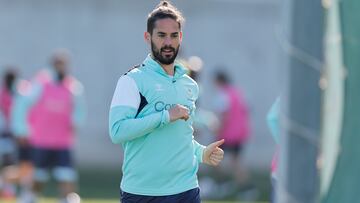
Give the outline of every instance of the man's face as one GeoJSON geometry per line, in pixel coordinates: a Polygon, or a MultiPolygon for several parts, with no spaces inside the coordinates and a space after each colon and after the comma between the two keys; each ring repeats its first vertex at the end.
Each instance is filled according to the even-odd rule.
{"type": "Polygon", "coordinates": [[[153,57],[162,64],[168,65],[173,63],[177,56],[181,42],[182,38],[182,32],[180,31],[179,24],[174,20],[170,18],[162,19],[156,21],[152,34],[148,33],[145,34],[146,39],[150,42],[153,57]]]}
{"type": "Polygon", "coordinates": [[[53,62],[53,66],[57,74],[59,80],[62,80],[65,76],[67,74],[68,64],[68,58],[64,56],[55,56],[53,59],[52,64],[53,62]]]}

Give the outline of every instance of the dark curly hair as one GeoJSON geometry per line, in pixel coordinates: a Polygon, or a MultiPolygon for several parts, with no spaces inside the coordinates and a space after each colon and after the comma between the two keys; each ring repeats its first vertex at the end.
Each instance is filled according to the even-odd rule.
{"type": "Polygon", "coordinates": [[[184,22],[185,21],[183,16],[181,12],[168,1],[164,0],[162,1],[161,1],[151,13],[149,13],[147,21],[147,33],[148,31],[151,35],[152,34],[155,24],[157,20],[162,19],[170,18],[174,20],[179,24],[179,28],[181,29],[184,22]]]}

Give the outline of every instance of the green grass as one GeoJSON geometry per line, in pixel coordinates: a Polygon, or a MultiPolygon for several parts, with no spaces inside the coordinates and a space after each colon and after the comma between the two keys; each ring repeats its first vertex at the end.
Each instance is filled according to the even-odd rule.
{"type": "MultiPolygon", "coordinates": [[[[118,199],[120,195],[119,192],[119,186],[121,178],[121,173],[119,169],[119,171],[107,170],[109,171],[101,170],[80,170],[79,174],[80,178],[78,183],[79,187],[79,193],[82,198],[89,199],[118,199]]],[[[270,188],[268,174],[260,172],[252,172],[252,181],[256,187],[259,191],[259,197],[258,201],[262,201],[266,202],[269,198],[270,188]]],[[[57,197],[57,192],[55,183],[53,181],[46,185],[44,192],[44,196],[49,197],[57,197]]],[[[223,200],[231,201],[234,198],[228,198],[223,200]]],[[[216,176],[216,174],[211,174],[211,176],[216,176]]]]}
{"type": "MultiPolygon", "coordinates": [[[[119,200],[115,199],[111,200],[105,199],[82,199],[81,203],[119,203],[119,200]]],[[[57,200],[52,198],[51,198],[40,199],[39,203],[57,203],[57,200]]],[[[235,203],[235,202],[227,201],[203,201],[203,203],[235,203]]],[[[1,202],[8,203],[15,203],[15,201],[3,201],[1,202]]],[[[266,202],[251,202],[254,203],[268,203],[266,202]]],[[[237,203],[247,203],[245,202],[236,202],[237,203]]]]}
{"type": "MultiPolygon", "coordinates": [[[[120,170],[110,170],[106,171],[102,170],[85,170],[87,169],[79,171],[80,178],[78,183],[79,187],[79,193],[82,199],[82,203],[119,203],[119,183],[121,178],[121,174],[120,170]]],[[[270,187],[267,173],[257,172],[252,174],[252,178],[253,182],[258,189],[260,193],[260,195],[257,203],[267,203],[269,196],[269,189],[270,187]]],[[[57,189],[56,184],[52,180],[44,187],[43,196],[47,197],[38,203],[57,203],[56,199],[53,198],[57,196],[57,189]]],[[[228,198],[227,201],[203,201],[203,203],[231,203],[233,198],[228,198]]],[[[5,202],[7,201],[0,200],[1,203],[5,202]]]]}
{"type": "MultiPolygon", "coordinates": [[[[82,198],[89,199],[116,199],[120,196],[119,191],[120,186],[121,174],[119,171],[107,170],[109,171],[101,170],[79,170],[79,178],[78,185],[79,190],[78,192],[82,198]]],[[[47,197],[57,197],[57,187],[54,181],[50,181],[44,188],[43,195],[47,197]]]]}

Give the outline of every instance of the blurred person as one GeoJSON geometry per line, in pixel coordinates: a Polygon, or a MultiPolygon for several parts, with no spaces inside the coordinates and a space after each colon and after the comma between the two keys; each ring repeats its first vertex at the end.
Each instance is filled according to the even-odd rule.
{"type": "Polygon", "coordinates": [[[13,98],[13,102],[10,114],[10,127],[17,141],[17,166],[14,170],[13,176],[16,176],[16,182],[20,190],[19,195],[26,191],[29,191],[31,187],[32,181],[33,166],[31,160],[31,146],[29,145],[28,136],[16,136],[20,134],[25,135],[27,134],[23,132],[19,133],[18,129],[14,127],[18,124],[17,123],[15,113],[21,109],[15,108],[22,99],[29,91],[31,86],[30,82],[24,79],[17,79],[16,84],[16,93],[13,98]]]}
{"type": "Polygon", "coordinates": [[[271,193],[271,201],[269,202],[273,203],[276,202],[276,192],[277,174],[278,161],[279,151],[279,144],[280,140],[279,125],[280,104],[280,98],[277,98],[271,107],[267,115],[267,123],[274,140],[276,144],[276,150],[274,155],[273,158],[271,166],[271,184],[272,188],[271,193]]]}
{"type": "Polygon", "coordinates": [[[75,171],[72,152],[76,130],[84,120],[85,114],[85,110],[83,96],[83,89],[82,85],[79,81],[69,74],[69,54],[67,50],[57,50],[51,59],[52,68],[41,70],[36,76],[32,84],[31,89],[27,95],[21,98],[15,107],[19,110],[14,115],[14,119],[18,122],[16,126],[19,137],[28,135],[29,142],[32,148],[31,154],[31,158],[34,165],[33,182],[31,190],[21,196],[20,202],[25,203],[30,203],[37,202],[37,198],[40,194],[44,184],[49,180],[49,170],[51,169],[54,179],[59,183],[60,202],[68,202],[66,197],[71,193],[76,191],[77,172],[75,171]]]}
{"type": "Polygon", "coordinates": [[[167,1],[163,1],[148,15],[147,24],[147,30],[144,34],[144,38],[151,48],[151,52],[141,64],[120,77],[114,92],[109,114],[109,129],[112,142],[116,144],[121,144],[124,150],[123,175],[121,183],[121,203],[135,202],[172,203],[197,203],[201,202],[197,177],[198,166],[200,162],[214,166],[218,165],[223,157],[223,152],[219,147],[225,140],[217,141],[205,147],[194,140],[192,126],[196,101],[199,91],[196,82],[186,75],[186,71],[183,66],[175,62],[182,39],[182,32],[183,18],[181,13],[167,1]]]}
{"type": "Polygon", "coordinates": [[[0,95],[0,111],[3,117],[5,126],[1,132],[2,136],[1,144],[1,151],[6,152],[3,155],[3,164],[8,165],[4,169],[2,174],[5,181],[4,189],[2,192],[3,197],[11,198],[15,197],[15,185],[18,184],[21,189],[29,186],[31,179],[32,166],[30,162],[30,149],[23,140],[16,139],[15,135],[16,133],[13,128],[12,114],[17,96],[18,97],[28,88],[29,84],[26,80],[19,79],[16,68],[10,65],[4,75],[4,83],[0,95]]]}
{"type": "Polygon", "coordinates": [[[16,179],[16,162],[17,158],[16,151],[17,148],[15,139],[12,132],[11,127],[10,121],[11,109],[13,105],[13,101],[16,94],[16,85],[17,75],[16,68],[9,66],[3,75],[2,81],[2,85],[0,87],[0,112],[2,119],[2,128],[0,128],[0,161],[1,165],[0,182],[0,198],[11,199],[15,198],[16,192],[16,188],[14,183],[16,179]]]}
{"type": "Polygon", "coordinates": [[[232,180],[235,180],[235,186],[232,182],[229,186],[233,191],[237,188],[242,189],[252,189],[253,185],[249,182],[249,178],[244,166],[242,165],[241,161],[243,150],[250,136],[250,120],[247,105],[244,98],[239,89],[232,85],[229,77],[225,71],[219,69],[214,75],[215,91],[213,99],[213,106],[214,110],[218,115],[220,123],[217,133],[218,139],[225,139],[225,143],[223,144],[223,148],[227,156],[225,158],[229,161],[225,171],[229,175],[232,180]]]}

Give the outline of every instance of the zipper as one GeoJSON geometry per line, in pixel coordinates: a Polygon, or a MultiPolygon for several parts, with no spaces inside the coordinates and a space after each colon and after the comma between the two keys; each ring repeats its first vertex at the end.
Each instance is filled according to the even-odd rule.
{"type": "Polygon", "coordinates": [[[175,99],[174,104],[178,104],[179,99],[177,87],[176,82],[177,84],[176,78],[175,80],[174,75],[171,79],[170,77],[170,82],[175,95],[175,99]]]}

